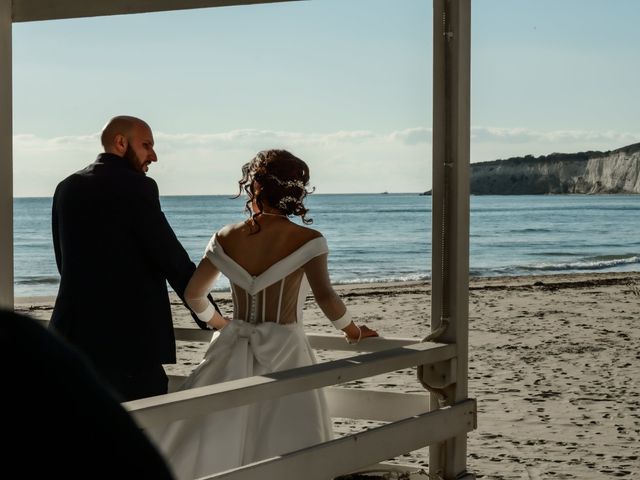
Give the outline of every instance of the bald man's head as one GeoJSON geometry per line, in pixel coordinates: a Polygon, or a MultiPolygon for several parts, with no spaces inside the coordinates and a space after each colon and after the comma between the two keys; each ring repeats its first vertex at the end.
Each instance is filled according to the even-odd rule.
{"type": "Polygon", "coordinates": [[[142,126],[149,128],[148,124],[141,119],[131,116],[123,116],[125,115],[113,117],[104,127],[101,136],[101,142],[106,152],[115,153],[111,151],[115,145],[118,135],[122,135],[126,138],[130,137],[131,133],[136,126],[142,126]]]}
{"type": "Polygon", "coordinates": [[[118,116],[113,118],[107,123],[103,129],[101,137],[101,142],[106,153],[114,154],[127,159],[134,168],[142,173],[146,173],[150,164],[158,160],[154,148],[154,142],[153,135],[148,124],[142,120],[138,118],[130,116],[118,116]]]}

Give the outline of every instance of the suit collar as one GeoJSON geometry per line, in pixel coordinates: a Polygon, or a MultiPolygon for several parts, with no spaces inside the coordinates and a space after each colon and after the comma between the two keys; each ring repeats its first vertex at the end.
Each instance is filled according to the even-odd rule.
{"type": "Polygon", "coordinates": [[[131,170],[136,171],[132,166],[128,160],[123,157],[110,153],[103,152],[98,155],[95,163],[100,164],[114,166],[122,168],[126,168],[131,170]]]}

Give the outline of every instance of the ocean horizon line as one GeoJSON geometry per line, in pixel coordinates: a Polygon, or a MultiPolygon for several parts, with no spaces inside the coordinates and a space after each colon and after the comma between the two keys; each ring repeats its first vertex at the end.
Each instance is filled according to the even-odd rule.
{"type": "MultiPolygon", "coordinates": [[[[531,194],[470,194],[470,197],[538,197],[542,198],[547,197],[623,197],[628,196],[633,197],[640,196],[640,193],[626,192],[621,193],[553,193],[531,194]]],[[[404,196],[410,195],[431,197],[431,189],[418,192],[413,191],[409,192],[392,191],[374,192],[313,192],[306,198],[311,198],[319,196],[366,196],[377,195],[404,196]]],[[[198,194],[161,194],[159,198],[191,198],[214,197],[225,197],[231,199],[236,198],[236,193],[230,194],[224,194],[200,193],[198,194]]],[[[12,196],[13,200],[33,200],[52,199],[53,195],[47,196],[12,196]]]]}
{"type": "MultiPolygon", "coordinates": [[[[358,195],[362,196],[373,195],[423,195],[425,192],[416,192],[384,191],[382,192],[321,192],[315,192],[310,194],[308,198],[315,196],[354,196],[358,195]]],[[[210,197],[227,197],[232,199],[236,197],[237,193],[227,194],[198,193],[196,194],[160,194],[160,198],[187,198],[210,197]]],[[[18,199],[23,200],[33,199],[35,200],[48,199],[53,198],[53,194],[46,196],[12,196],[14,200],[18,199]]]]}

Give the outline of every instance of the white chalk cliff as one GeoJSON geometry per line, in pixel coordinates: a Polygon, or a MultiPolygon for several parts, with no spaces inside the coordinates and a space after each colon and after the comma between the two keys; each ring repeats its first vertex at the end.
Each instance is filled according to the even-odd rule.
{"type": "Polygon", "coordinates": [[[538,157],[529,156],[471,164],[471,193],[480,195],[489,194],[515,195],[520,194],[565,194],[569,193],[590,194],[603,194],[640,193],[640,143],[607,152],[585,152],[573,154],[554,154],[538,157]]]}

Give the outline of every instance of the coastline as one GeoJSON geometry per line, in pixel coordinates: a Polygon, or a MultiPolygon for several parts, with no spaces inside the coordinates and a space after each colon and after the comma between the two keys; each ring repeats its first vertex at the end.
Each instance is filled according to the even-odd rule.
{"type": "MultiPolygon", "coordinates": [[[[480,478],[503,479],[540,478],[634,478],[640,475],[640,345],[640,298],[629,284],[640,286],[640,272],[614,272],[515,277],[477,277],[470,280],[469,303],[469,396],[478,400],[478,428],[469,435],[468,468],[480,478]]],[[[430,317],[430,282],[390,283],[337,285],[336,290],[342,297],[356,320],[365,322],[384,336],[421,338],[428,333],[430,317]]],[[[416,393],[423,390],[415,378],[415,368],[357,381],[345,386],[416,393]]],[[[198,364],[207,345],[178,342],[178,365],[166,368],[171,373],[184,374],[198,364]]],[[[53,305],[53,297],[16,298],[16,311],[47,320],[53,305]]],[[[313,302],[308,299],[305,311],[305,326],[310,333],[337,333],[313,302]]],[[[195,327],[191,318],[175,295],[172,300],[175,326],[195,327]]],[[[373,422],[336,419],[335,428],[339,435],[371,426],[373,422]]],[[[427,448],[395,460],[424,467],[428,460],[427,448]]],[[[230,314],[231,302],[229,292],[213,292],[224,314],[230,314]]],[[[337,354],[319,351],[318,360],[339,358],[337,354]]]]}

